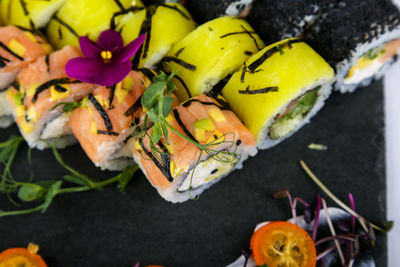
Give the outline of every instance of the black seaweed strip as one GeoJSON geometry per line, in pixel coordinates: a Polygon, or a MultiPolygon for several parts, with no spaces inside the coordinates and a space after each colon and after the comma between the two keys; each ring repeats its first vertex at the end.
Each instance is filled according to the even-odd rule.
{"type": "Polygon", "coordinates": [[[145,8],[141,7],[137,7],[133,6],[123,10],[124,11],[119,11],[114,13],[110,20],[110,27],[111,29],[115,29],[116,28],[115,19],[117,17],[128,13],[131,12],[142,10],[145,8]]]}
{"type": "Polygon", "coordinates": [[[15,57],[23,61],[24,59],[24,58],[20,56],[7,47],[4,43],[0,42],[0,47],[7,51],[7,52],[11,54],[15,57]]]}
{"type": "Polygon", "coordinates": [[[188,16],[181,10],[175,6],[171,6],[164,4],[160,4],[158,5],[164,7],[175,10],[176,11],[182,15],[185,19],[190,20],[190,17],[188,16]]]}
{"type": "Polygon", "coordinates": [[[146,37],[144,45],[143,58],[144,59],[146,58],[148,54],[149,46],[151,38],[152,19],[157,10],[157,7],[151,6],[148,8],[148,12],[146,14],[147,27],[146,28],[146,37]]]}
{"type": "Polygon", "coordinates": [[[177,75],[175,75],[174,78],[176,78],[183,86],[185,90],[188,95],[189,98],[193,97],[192,96],[190,92],[190,91],[185,83],[181,77],[177,75]]]}
{"type": "Polygon", "coordinates": [[[132,134],[128,136],[128,138],[127,136],[123,142],[125,144],[132,138],[134,137],[132,134]]]}
{"type": "Polygon", "coordinates": [[[66,89],[66,88],[60,85],[56,84],[54,87],[56,91],[61,93],[69,91],[66,89]]]}
{"type": "Polygon", "coordinates": [[[20,84],[18,82],[14,81],[11,85],[13,87],[18,91],[20,90],[20,84]]]}
{"type": "Polygon", "coordinates": [[[15,25],[16,27],[24,31],[29,32],[35,34],[39,34],[40,36],[40,33],[35,29],[30,29],[17,25],[15,25]]]}
{"type": "Polygon", "coordinates": [[[0,68],[1,68],[5,67],[8,62],[10,62],[10,60],[1,56],[0,57],[0,68]]]}
{"type": "Polygon", "coordinates": [[[175,54],[175,57],[178,58],[180,54],[184,51],[185,47],[180,48],[175,54]]]}
{"type": "Polygon", "coordinates": [[[7,90],[8,89],[10,88],[8,87],[4,87],[6,88],[0,88],[0,92],[3,92],[7,90]]]}
{"type": "Polygon", "coordinates": [[[191,99],[187,101],[182,104],[183,107],[189,107],[193,102],[197,102],[202,104],[204,105],[215,106],[221,109],[224,107],[222,107],[217,104],[213,102],[209,102],[201,101],[197,99],[191,99]]]}
{"type": "Polygon", "coordinates": [[[97,130],[97,134],[100,134],[114,136],[118,136],[120,135],[116,132],[110,131],[97,130]]]}
{"type": "Polygon", "coordinates": [[[261,50],[261,48],[260,48],[256,39],[251,32],[246,29],[243,25],[240,25],[243,30],[248,34],[251,39],[252,37],[252,39],[254,42],[258,50],[261,50]]]}
{"type": "Polygon", "coordinates": [[[245,89],[247,90],[239,90],[239,93],[242,94],[251,94],[249,95],[258,94],[263,94],[271,92],[277,92],[279,88],[277,87],[267,87],[259,89],[251,90],[250,90],[249,86],[245,89]]]}
{"type": "Polygon", "coordinates": [[[163,63],[168,62],[174,62],[179,65],[180,65],[186,69],[190,70],[191,71],[196,71],[196,66],[186,62],[178,58],[170,56],[166,57],[162,60],[163,63]]]}
{"type": "Polygon", "coordinates": [[[181,119],[178,111],[176,110],[178,109],[174,109],[173,112],[174,116],[178,123],[181,127],[187,136],[194,141],[198,143],[199,143],[186,127],[183,123],[181,119]]]}
{"type": "Polygon", "coordinates": [[[62,30],[61,32],[61,28],[59,25],[58,29],[58,33],[60,41],[61,40],[63,39],[62,30]]]}
{"type": "Polygon", "coordinates": [[[121,11],[124,11],[125,9],[121,2],[118,0],[114,0],[114,1],[118,6],[121,11]]]}
{"type": "Polygon", "coordinates": [[[35,29],[36,27],[33,21],[31,21],[33,20],[29,18],[29,22],[32,29],[35,29]]]}
{"type": "MultiPolygon", "coordinates": [[[[274,54],[278,52],[279,52],[276,46],[273,46],[273,47],[263,53],[263,55],[256,60],[251,64],[247,67],[250,71],[250,73],[254,73],[257,68],[261,65],[270,57],[274,54]]],[[[281,43],[280,46],[281,50],[282,49],[287,46],[290,48],[293,43],[296,43],[303,42],[305,41],[298,39],[294,39],[296,40],[289,40],[285,43],[281,43]]]]}
{"type": "Polygon", "coordinates": [[[112,126],[110,119],[107,113],[96,99],[92,94],[89,94],[88,98],[90,102],[94,105],[97,111],[100,115],[102,118],[105,124],[107,131],[111,131],[113,127],[112,126]]]}
{"type": "Polygon", "coordinates": [[[144,145],[142,140],[140,140],[140,143],[141,147],[147,156],[151,158],[151,159],[154,163],[164,175],[169,182],[173,182],[173,178],[171,176],[169,172],[167,172],[166,168],[160,164],[156,158],[154,157],[152,153],[148,151],[144,145]]]}
{"type": "Polygon", "coordinates": [[[71,82],[70,78],[59,78],[61,79],[56,79],[50,80],[37,87],[34,95],[32,101],[32,103],[35,103],[37,100],[38,95],[43,91],[48,89],[49,88],[54,85],[67,84],[81,83],[82,82],[78,80],[72,81],[71,82]]]}
{"type": "Polygon", "coordinates": [[[253,52],[246,50],[245,49],[244,53],[249,56],[253,55],[253,52]]]}
{"type": "MultiPolygon", "coordinates": [[[[139,65],[141,56],[143,52],[144,46],[143,44],[136,53],[133,60],[132,61],[132,69],[137,69],[139,65]]],[[[146,14],[146,18],[143,21],[139,32],[139,36],[147,32],[148,22],[148,18],[152,16],[148,15],[150,14],[150,9],[148,8],[149,9],[145,9],[146,14]]],[[[148,36],[146,36],[146,38],[145,43],[148,38],[148,36]]]]}
{"type": "Polygon", "coordinates": [[[53,19],[59,23],[72,33],[75,37],[79,38],[80,37],[76,31],[68,24],[60,19],[56,14],[53,18],[53,19]]]}
{"type": "Polygon", "coordinates": [[[124,114],[124,116],[128,117],[134,115],[134,114],[142,105],[141,101],[142,97],[143,96],[140,96],[131,107],[129,107],[127,111],[124,114]]]}
{"type": "Polygon", "coordinates": [[[112,105],[112,101],[113,103],[116,88],[116,84],[112,85],[110,88],[109,86],[110,91],[109,100],[109,106],[111,109],[112,105]]]}
{"type": "Polygon", "coordinates": [[[45,62],[47,66],[47,71],[50,72],[50,59],[48,53],[45,57],[45,62]]]}
{"type": "Polygon", "coordinates": [[[225,34],[219,37],[221,38],[221,39],[232,35],[245,34],[249,34],[249,33],[253,34],[257,33],[254,31],[250,31],[252,32],[246,31],[243,31],[239,32],[233,32],[225,34]]]}
{"type": "Polygon", "coordinates": [[[240,79],[241,83],[244,83],[245,79],[245,76],[247,68],[246,64],[245,62],[242,68],[241,77],[240,79]]]}
{"type": "Polygon", "coordinates": [[[164,145],[160,140],[157,144],[163,151],[162,155],[161,153],[161,158],[165,166],[166,171],[171,177],[170,172],[170,156],[168,151],[164,145]]]}
{"type": "Polygon", "coordinates": [[[156,75],[156,74],[152,72],[152,70],[145,68],[141,68],[137,70],[140,72],[151,81],[153,80],[153,79],[156,75]]]}
{"type": "Polygon", "coordinates": [[[20,0],[20,3],[23,10],[25,16],[28,16],[29,14],[28,10],[27,9],[26,4],[24,0],[20,0]]]}

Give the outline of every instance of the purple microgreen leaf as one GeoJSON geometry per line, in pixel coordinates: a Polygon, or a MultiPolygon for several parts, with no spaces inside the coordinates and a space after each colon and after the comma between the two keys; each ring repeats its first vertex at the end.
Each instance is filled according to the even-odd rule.
{"type": "Polygon", "coordinates": [[[138,262],[133,266],[136,267],[140,267],[140,262],[138,262]]]}
{"type": "Polygon", "coordinates": [[[317,233],[317,232],[319,221],[321,206],[321,197],[318,193],[317,198],[316,209],[315,213],[315,217],[313,227],[312,238],[314,242],[316,241],[317,233]]]}
{"type": "Polygon", "coordinates": [[[304,219],[307,224],[310,224],[312,220],[312,215],[313,217],[311,206],[309,206],[305,208],[304,215],[304,219]]]}
{"type": "MultiPolygon", "coordinates": [[[[351,209],[355,212],[355,203],[353,195],[350,192],[348,195],[351,209]]],[[[351,220],[351,230],[354,234],[355,231],[355,216],[352,215],[351,220]]]]}
{"type": "Polygon", "coordinates": [[[285,189],[280,189],[276,190],[273,194],[273,198],[276,199],[283,199],[287,197],[288,197],[289,193],[289,191],[285,189]]]}
{"type": "MultiPolygon", "coordinates": [[[[326,202],[323,198],[322,201],[323,208],[325,212],[327,221],[330,231],[332,235],[332,236],[336,236],[336,233],[332,222],[327,208],[326,202]]],[[[345,262],[344,260],[343,251],[342,253],[341,247],[338,240],[336,239],[334,239],[334,242],[338,252],[342,264],[343,266],[345,262]]]]}
{"type": "Polygon", "coordinates": [[[350,231],[350,228],[347,222],[343,221],[340,221],[336,223],[336,227],[341,231],[346,233],[350,231]]]}

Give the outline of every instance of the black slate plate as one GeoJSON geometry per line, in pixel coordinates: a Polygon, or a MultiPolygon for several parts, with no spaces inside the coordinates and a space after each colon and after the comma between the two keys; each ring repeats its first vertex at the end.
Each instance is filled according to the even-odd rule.
{"type": "MultiPolygon", "coordinates": [[[[235,260],[240,254],[240,249],[248,245],[254,227],[258,222],[266,220],[280,220],[289,218],[290,210],[286,200],[272,200],[271,193],[278,188],[285,188],[311,202],[320,191],[299,167],[298,161],[303,158],[319,177],[336,195],[345,200],[348,192],[352,192],[356,200],[356,208],[363,216],[376,223],[384,223],[386,217],[384,151],[383,105],[382,82],[346,95],[335,94],[329,100],[326,106],[311,123],[287,141],[268,151],[262,151],[254,158],[249,159],[242,170],[236,171],[204,193],[199,200],[173,205],[160,198],[141,173],[137,175],[123,195],[113,188],[108,188],[101,192],[95,191],[57,197],[55,201],[46,213],[14,217],[0,218],[0,251],[10,247],[25,246],[31,241],[40,244],[42,254],[50,267],[89,266],[133,266],[137,260],[145,264],[161,264],[169,266],[223,266],[235,260]],[[312,142],[325,144],[330,148],[326,151],[308,150],[307,145],[312,142]]],[[[33,151],[35,176],[42,179],[60,178],[66,172],[58,166],[50,152],[33,151]]],[[[111,173],[101,172],[95,168],[82,152],[79,145],[60,151],[67,162],[77,169],[85,172],[91,176],[101,178],[109,177],[111,173]]],[[[379,235],[374,255],[378,266],[387,266],[387,254],[386,237],[379,235]]],[[[26,151],[19,154],[14,177],[28,177],[26,151]]],[[[5,140],[9,134],[17,132],[16,128],[1,131],[1,140],[5,140]]],[[[0,209],[14,208],[1,195],[0,209]]]]}

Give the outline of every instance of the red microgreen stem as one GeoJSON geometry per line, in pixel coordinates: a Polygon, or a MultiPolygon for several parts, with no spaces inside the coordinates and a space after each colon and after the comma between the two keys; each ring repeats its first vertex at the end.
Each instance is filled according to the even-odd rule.
{"type": "Polygon", "coordinates": [[[320,212],[321,208],[321,197],[318,193],[317,198],[316,209],[314,221],[313,227],[312,238],[315,243],[316,240],[318,227],[319,221],[320,212]]]}
{"type": "MultiPolygon", "coordinates": [[[[328,225],[331,232],[332,236],[336,236],[336,233],[332,222],[327,208],[326,202],[323,198],[322,200],[322,205],[325,212],[328,225]]],[[[342,250],[338,240],[334,238],[334,242],[338,252],[342,265],[346,264],[345,263],[345,262],[342,250]]]]}
{"type": "MultiPolygon", "coordinates": [[[[317,261],[321,260],[323,258],[331,252],[335,250],[336,249],[336,245],[334,245],[330,247],[324,251],[317,255],[317,261]]],[[[341,245],[345,242],[343,241],[339,241],[340,245],[341,245]]]]}
{"type": "Polygon", "coordinates": [[[355,239],[349,236],[345,235],[334,235],[336,236],[332,236],[326,237],[321,239],[316,242],[315,241],[315,246],[317,246],[325,242],[330,241],[336,239],[341,239],[350,241],[354,242],[355,240],[355,239]]]}
{"type": "MultiPolygon", "coordinates": [[[[352,194],[350,192],[348,195],[351,209],[355,212],[355,202],[352,194]]],[[[351,220],[351,230],[353,234],[355,231],[355,216],[352,215],[351,220]]]]}
{"type": "Polygon", "coordinates": [[[287,194],[290,204],[292,212],[293,220],[295,225],[296,224],[297,226],[297,222],[296,207],[296,202],[295,204],[292,200],[291,194],[288,192],[287,194]]]}

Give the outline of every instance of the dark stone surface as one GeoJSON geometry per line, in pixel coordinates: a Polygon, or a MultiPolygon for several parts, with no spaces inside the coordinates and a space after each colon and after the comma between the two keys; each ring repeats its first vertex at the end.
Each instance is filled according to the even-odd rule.
{"type": "MultiPolygon", "coordinates": [[[[10,247],[25,246],[31,241],[40,244],[41,252],[50,267],[97,266],[132,266],[137,261],[147,264],[162,264],[168,266],[223,266],[235,260],[240,254],[240,249],[248,245],[254,227],[259,221],[288,219],[290,212],[287,200],[272,200],[271,193],[278,188],[287,188],[295,195],[312,202],[320,191],[299,167],[298,160],[304,159],[321,180],[339,197],[345,201],[348,191],[354,194],[357,210],[368,219],[376,223],[384,223],[386,216],[385,189],[383,109],[382,83],[375,83],[370,87],[361,89],[354,93],[345,95],[335,94],[329,100],[326,106],[312,122],[287,141],[272,149],[260,153],[246,162],[243,170],[236,171],[204,193],[199,200],[174,205],[162,200],[141,174],[138,174],[122,195],[114,188],[57,197],[46,213],[14,217],[0,218],[0,251],[10,247]],[[325,144],[330,148],[326,151],[317,151],[306,148],[310,142],[325,144]]],[[[50,152],[33,151],[35,177],[45,179],[58,178],[66,172],[56,164],[50,152]]],[[[94,177],[105,178],[112,174],[96,170],[77,145],[62,151],[63,158],[74,167],[94,177]]],[[[387,266],[386,237],[379,234],[374,255],[378,266],[387,266]]],[[[20,153],[15,172],[15,178],[29,177],[25,153],[20,153]]],[[[1,195],[0,209],[14,208],[1,195]]],[[[13,129],[0,131],[2,141],[12,132],[17,132],[13,129]]]]}

